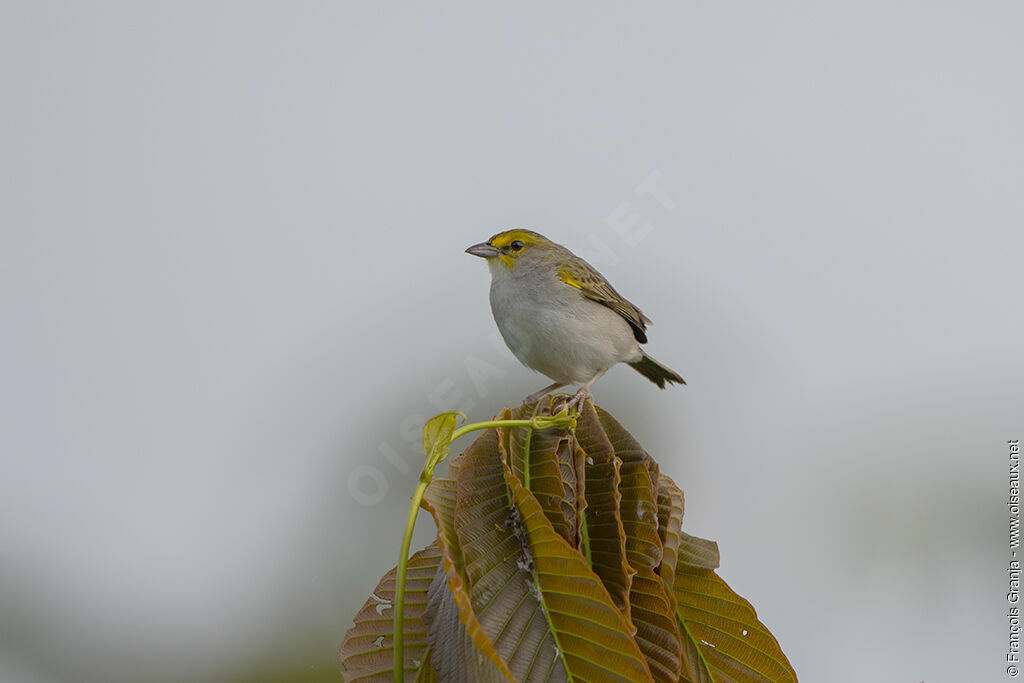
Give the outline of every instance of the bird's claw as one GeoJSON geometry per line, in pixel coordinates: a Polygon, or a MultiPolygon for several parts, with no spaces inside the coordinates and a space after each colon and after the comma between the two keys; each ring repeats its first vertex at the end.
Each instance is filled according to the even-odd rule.
{"type": "Polygon", "coordinates": [[[582,388],[564,405],[568,409],[575,407],[580,410],[584,401],[589,398],[593,398],[591,392],[586,388],[582,388]]]}

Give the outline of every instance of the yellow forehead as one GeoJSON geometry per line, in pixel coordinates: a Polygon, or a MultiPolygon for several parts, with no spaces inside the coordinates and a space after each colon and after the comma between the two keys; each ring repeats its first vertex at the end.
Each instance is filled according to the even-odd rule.
{"type": "Polygon", "coordinates": [[[527,245],[536,244],[545,241],[544,237],[532,231],[523,229],[514,229],[496,234],[488,241],[491,245],[500,249],[507,247],[514,241],[518,240],[527,245]]]}

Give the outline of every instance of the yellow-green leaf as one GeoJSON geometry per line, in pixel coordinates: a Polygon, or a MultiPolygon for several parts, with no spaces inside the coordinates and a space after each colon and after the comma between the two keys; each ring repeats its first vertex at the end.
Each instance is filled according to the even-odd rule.
{"type": "MultiPolygon", "coordinates": [[[[568,470],[563,467],[563,461],[570,465],[572,461],[569,430],[560,429],[535,430],[531,427],[514,427],[507,429],[499,429],[499,440],[509,458],[510,465],[520,479],[537,497],[557,533],[574,545],[577,541],[578,530],[576,509],[577,501],[577,485],[575,468],[568,470]]],[[[503,414],[502,419],[530,419],[544,408],[543,414],[550,414],[550,404],[547,398],[536,404],[521,406],[503,414]]]]}
{"type": "Polygon", "coordinates": [[[682,680],[723,682],[728,681],[765,681],[771,683],[783,683],[797,680],[795,672],[774,637],[758,619],[753,607],[711,570],[679,564],[674,587],[677,603],[677,611],[686,644],[682,680]]]}
{"type": "Polygon", "coordinates": [[[513,501],[519,510],[529,549],[540,599],[565,668],[573,679],[596,681],[614,680],[651,681],[651,674],[646,661],[632,635],[632,626],[612,601],[600,578],[594,573],[580,553],[555,531],[537,499],[514,474],[507,461],[503,457],[504,479],[511,490],[513,501]]]}
{"type": "Polygon", "coordinates": [[[678,564],[697,568],[714,569],[719,566],[720,558],[717,542],[697,537],[681,531],[680,538],[679,555],[678,564]]]}
{"type": "Polygon", "coordinates": [[[429,419],[424,425],[422,432],[422,442],[424,451],[427,456],[442,452],[446,449],[451,441],[451,437],[457,425],[458,417],[464,415],[458,412],[446,412],[429,419]]]}
{"type": "Polygon", "coordinates": [[[658,506],[659,536],[663,545],[663,558],[659,573],[670,592],[673,587],[681,540],[681,528],[684,511],[684,500],[683,493],[667,475],[660,473],[657,480],[658,486],[657,494],[658,506]]]}
{"type": "Polygon", "coordinates": [[[625,534],[620,513],[621,494],[619,488],[621,481],[620,469],[621,463],[598,420],[591,402],[586,400],[581,410],[575,436],[584,456],[586,504],[584,531],[586,542],[583,551],[593,570],[600,577],[616,606],[628,620],[630,616],[629,591],[634,571],[626,560],[625,534]]]}
{"type": "Polygon", "coordinates": [[[496,430],[489,430],[460,458],[458,472],[458,495],[454,515],[454,526],[461,548],[468,595],[483,631],[517,681],[566,681],[566,672],[555,646],[555,641],[536,597],[530,570],[530,560],[523,549],[524,530],[517,510],[512,506],[504,477],[496,430]]]}
{"type": "Polygon", "coordinates": [[[624,447],[621,468],[621,516],[626,539],[627,560],[635,572],[630,589],[630,616],[637,629],[636,640],[648,662],[655,680],[673,683],[679,679],[682,655],[682,645],[674,598],[658,574],[663,560],[662,541],[659,535],[658,508],[656,501],[656,489],[652,476],[652,469],[656,477],[657,467],[621,426],[597,412],[611,443],[624,447]]]}

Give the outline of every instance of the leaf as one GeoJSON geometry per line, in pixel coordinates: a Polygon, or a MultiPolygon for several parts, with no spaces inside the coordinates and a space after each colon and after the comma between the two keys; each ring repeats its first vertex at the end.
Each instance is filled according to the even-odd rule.
{"type": "Polygon", "coordinates": [[[617,608],[629,619],[629,591],[634,572],[626,560],[625,534],[620,514],[621,494],[619,490],[621,460],[616,457],[614,450],[598,420],[591,402],[587,400],[582,407],[575,435],[585,457],[585,489],[586,501],[583,552],[593,570],[601,579],[617,608]]]}
{"type": "Polygon", "coordinates": [[[690,535],[682,531],[679,553],[679,564],[695,568],[714,569],[718,567],[720,562],[720,556],[717,542],[690,535]]]}
{"type": "Polygon", "coordinates": [[[459,416],[466,417],[460,412],[446,412],[429,419],[424,425],[422,432],[422,442],[424,451],[428,457],[446,450],[451,441],[452,435],[456,427],[459,416]]]}
{"type": "MultiPolygon", "coordinates": [[[[516,426],[486,430],[467,450],[448,461],[449,478],[435,478],[426,488],[421,503],[438,525],[438,542],[410,559],[405,608],[405,679],[422,683],[585,680],[684,681],[719,683],[730,681],[796,681],[795,673],[773,636],[758,619],[752,607],[712,571],[719,563],[718,544],[683,532],[684,494],[639,444],[611,415],[585,401],[573,431],[516,426]]],[[[341,649],[346,680],[391,681],[393,622],[385,613],[393,610],[395,570],[391,570],[358,616],[341,649]]],[[[458,419],[451,412],[429,421],[423,430],[428,472],[445,456],[458,419]]],[[[553,400],[504,411],[499,419],[547,418],[553,400]]]]}
{"type": "Polygon", "coordinates": [[[663,561],[662,541],[659,535],[657,492],[652,475],[657,478],[657,467],[633,439],[620,425],[599,412],[598,417],[605,427],[610,442],[623,448],[625,456],[621,465],[621,517],[626,539],[627,561],[636,573],[632,580],[629,597],[631,619],[637,628],[636,639],[650,666],[653,677],[656,681],[676,682],[679,678],[682,661],[682,644],[674,597],[658,573],[663,561]]]}
{"type": "MultiPolygon", "coordinates": [[[[420,505],[433,515],[438,531],[438,543],[442,553],[442,563],[447,579],[447,585],[458,611],[460,619],[475,647],[479,650],[510,680],[516,680],[505,661],[497,652],[492,641],[481,625],[469,594],[469,586],[461,542],[455,528],[455,512],[457,505],[457,482],[439,478],[431,481],[420,505]]],[[[496,452],[494,430],[488,430],[469,446],[458,460],[461,470],[461,463],[478,452],[491,453],[492,458],[496,452]]]]}
{"type": "Polygon", "coordinates": [[[417,672],[415,683],[439,683],[439,679],[432,665],[432,650],[428,648],[423,661],[417,672]]]}
{"type": "MultiPolygon", "coordinates": [[[[534,492],[557,533],[575,546],[578,542],[577,499],[577,479],[570,443],[570,431],[562,429],[537,430],[530,427],[513,427],[498,430],[500,440],[505,451],[509,456],[511,466],[521,481],[534,492]]],[[[550,400],[546,399],[536,404],[524,405],[502,414],[499,419],[531,419],[545,406],[544,414],[550,414],[550,400]]]]}
{"type": "Polygon", "coordinates": [[[608,413],[602,409],[594,406],[595,414],[617,456],[624,462],[633,462],[654,463],[647,453],[631,434],[627,431],[608,413]]]}
{"type": "Polygon", "coordinates": [[[509,459],[506,454],[501,461],[504,471],[504,478],[511,491],[513,500],[520,512],[534,568],[533,573],[546,617],[558,648],[558,653],[571,678],[594,681],[613,680],[619,677],[633,681],[650,681],[650,671],[642,653],[631,636],[632,628],[627,618],[616,607],[601,580],[590,568],[579,552],[557,533],[534,494],[516,477],[509,464],[509,459]]]}
{"type": "Polygon", "coordinates": [[[675,612],[675,603],[657,572],[662,562],[662,548],[658,534],[656,510],[652,483],[646,467],[641,461],[622,464],[622,518],[626,534],[627,560],[635,571],[630,590],[631,619],[637,628],[636,639],[650,666],[655,679],[661,681],[677,681],[680,673],[682,652],[681,636],[675,612]]]}
{"type": "Polygon", "coordinates": [[[484,632],[517,681],[550,681],[566,680],[566,670],[558,656],[555,642],[535,593],[529,567],[531,561],[524,550],[521,523],[518,512],[512,505],[504,478],[498,437],[495,430],[488,430],[477,440],[477,447],[466,451],[459,463],[458,496],[454,514],[455,530],[462,550],[468,595],[484,632]]]}
{"type": "Polygon", "coordinates": [[[758,619],[753,607],[711,570],[679,564],[674,589],[677,602],[677,613],[684,632],[685,658],[682,681],[764,681],[779,683],[797,680],[795,672],[774,637],[758,619]]]}
{"type": "MultiPolygon", "coordinates": [[[[393,650],[395,582],[396,569],[392,569],[381,580],[372,595],[356,615],[354,626],[347,632],[341,647],[341,659],[345,681],[393,681],[394,655],[393,650]]],[[[407,571],[404,618],[405,648],[405,680],[416,680],[428,658],[426,632],[422,619],[427,603],[427,591],[441,561],[441,553],[436,543],[413,555],[409,561],[407,571]]]]}
{"type": "Polygon", "coordinates": [[[572,479],[573,485],[566,484],[566,497],[562,502],[563,515],[570,520],[570,527],[574,530],[568,540],[578,550],[583,554],[588,540],[585,536],[585,528],[586,510],[588,506],[586,499],[586,454],[574,436],[559,446],[558,457],[564,480],[572,479]]]}
{"type": "MultiPolygon", "coordinates": [[[[446,573],[439,566],[427,594],[428,605],[423,616],[429,648],[427,653],[430,663],[430,673],[435,676],[434,680],[450,683],[496,683],[507,679],[504,675],[473,643],[460,619],[452,594],[447,587],[446,573]]],[[[429,680],[424,673],[424,683],[429,680]]]]}
{"type": "Polygon", "coordinates": [[[681,528],[684,510],[684,500],[683,493],[667,475],[659,474],[657,482],[659,533],[663,546],[663,558],[659,572],[669,591],[673,587],[682,535],[681,528]]]}

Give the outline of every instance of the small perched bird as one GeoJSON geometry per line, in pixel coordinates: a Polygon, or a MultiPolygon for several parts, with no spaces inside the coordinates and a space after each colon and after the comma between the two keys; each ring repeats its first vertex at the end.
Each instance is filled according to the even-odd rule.
{"type": "Polygon", "coordinates": [[[533,231],[513,229],[495,235],[486,242],[470,246],[465,252],[486,259],[492,275],[490,299],[493,316],[508,347],[524,365],[553,379],[554,383],[527,397],[524,402],[531,403],[566,384],[581,383],[582,387],[569,403],[577,403],[584,399],[595,382],[614,364],[623,361],[663,389],[667,383],[686,384],[682,377],[646,354],[638,345],[647,342],[646,326],[652,322],[634,305],[621,296],[596,269],[564,247],[533,231]]]}

